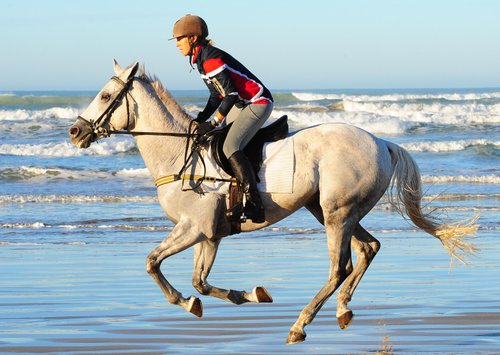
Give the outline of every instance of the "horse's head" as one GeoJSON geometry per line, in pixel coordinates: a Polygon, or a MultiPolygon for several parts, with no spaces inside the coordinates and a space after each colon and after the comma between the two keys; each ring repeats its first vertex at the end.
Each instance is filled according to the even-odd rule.
{"type": "Polygon", "coordinates": [[[133,100],[129,100],[129,93],[134,77],[139,67],[138,62],[125,69],[120,67],[116,61],[114,61],[114,68],[116,75],[110,80],[93,100],[84,112],[78,117],[76,122],[71,127],[68,132],[72,143],[79,148],[88,148],[92,142],[94,142],[101,138],[109,136],[109,130],[132,129],[134,122],[130,119],[134,114],[133,100]]]}

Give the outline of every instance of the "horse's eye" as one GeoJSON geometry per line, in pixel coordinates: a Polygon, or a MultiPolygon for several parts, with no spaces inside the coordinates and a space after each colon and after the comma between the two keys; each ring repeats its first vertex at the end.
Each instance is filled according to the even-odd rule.
{"type": "Polygon", "coordinates": [[[112,96],[108,93],[103,93],[101,96],[101,100],[105,102],[109,101],[111,97],[112,96]]]}

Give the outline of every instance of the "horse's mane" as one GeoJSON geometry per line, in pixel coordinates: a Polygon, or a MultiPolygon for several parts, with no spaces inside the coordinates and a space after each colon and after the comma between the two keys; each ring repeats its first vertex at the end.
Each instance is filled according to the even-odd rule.
{"type": "Polygon", "coordinates": [[[142,80],[150,84],[154,90],[165,106],[168,111],[172,116],[180,118],[187,121],[191,121],[192,117],[179,105],[172,95],[164,86],[156,76],[146,73],[144,65],[140,69],[138,77],[142,80]]]}

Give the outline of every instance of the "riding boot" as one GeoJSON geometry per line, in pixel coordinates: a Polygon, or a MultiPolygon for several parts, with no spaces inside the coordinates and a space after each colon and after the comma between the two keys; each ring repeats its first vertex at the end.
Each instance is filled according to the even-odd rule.
{"type": "MultiPolygon", "coordinates": [[[[243,212],[246,218],[250,219],[255,223],[263,223],[265,220],[265,213],[264,208],[257,186],[256,177],[252,166],[245,154],[241,151],[237,151],[229,157],[229,162],[236,178],[242,187],[246,202],[243,208],[243,212]]],[[[234,211],[228,211],[227,217],[233,220],[236,217],[240,218],[240,216],[234,216],[234,211]]]]}

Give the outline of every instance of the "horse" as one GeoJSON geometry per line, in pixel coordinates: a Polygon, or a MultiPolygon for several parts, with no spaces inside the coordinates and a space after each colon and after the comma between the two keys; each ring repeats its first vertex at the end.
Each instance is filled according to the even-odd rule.
{"type": "MultiPolygon", "coordinates": [[[[354,313],[347,307],[361,279],[380,248],[380,242],[361,226],[360,222],[384,195],[403,217],[409,218],[414,225],[440,240],[452,256],[462,260],[476,249],[467,241],[466,236],[476,233],[477,225],[466,223],[446,224],[432,212],[424,213],[421,203],[423,197],[420,172],[416,163],[405,149],[349,124],[329,123],[306,128],[288,134],[287,139],[293,139],[293,185],[290,193],[261,193],[265,209],[266,221],[258,224],[248,220],[241,224],[241,232],[253,231],[272,225],[304,207],[325,227],[330,264],[329,278],[322,288],[302,311],[290,329],[286,342],[292,344],[304,341],[306,337],[305,326],[311,323],[324,304],[341,285],[337,298],[336,318],[341,329],[345,329],[351,322],[354,313]],[[356,255],[354,266],[351,255],[352,250],[356,255]]],[[[221,239],[232,234],[231,223],[224,217],[228,206],[228,194],[203,191],[197,184],[191,189],[183,189],[186,173],[181,179],[175,173],[186,169],[186,155],[187,143],[195,137],[191,118],[157,79],[145,73],[138,63],[122,69],[114,60],[114,75],[77,119],[68,132],[72,143],[79,148],[88,148],[91,143],[114,133],[127,133],[133,135],[146,166],[155,181],[164,180],[157,188],[158,200],[167,217],[175,224],[171,232],[147,257],[146,270],[163,292],[168,301],[199,317],[203,315],[202,301],[196,296],[185,297],[171,285],[160,268],[165,259],[194,246],[194,262],[192,285],[201,295],[212,296],[236,304],[273,302],[272,297],[263,286],[255,286],[251,292],[223,289],[209,284],[208,279],[221,239]]],[[[199,166],[207,156],[192,154],[192,166],[199,166]]]]}

